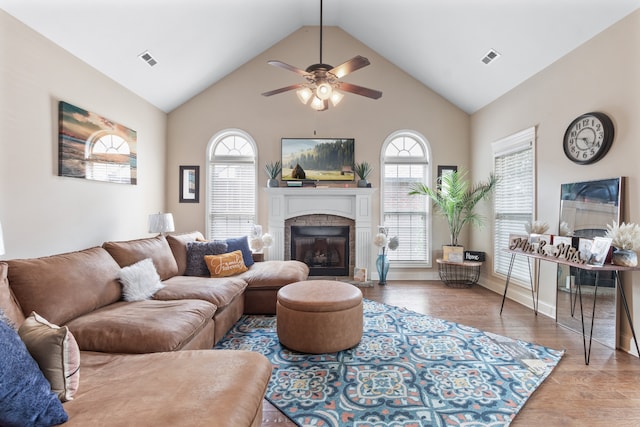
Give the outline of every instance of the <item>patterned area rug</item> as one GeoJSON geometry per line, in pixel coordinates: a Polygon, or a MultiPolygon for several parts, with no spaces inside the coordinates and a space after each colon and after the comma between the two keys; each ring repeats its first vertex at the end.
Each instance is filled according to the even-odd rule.
{"type": "Polygon", "coordinates": [[[265,397],[299,426],[323,427],[328,426],[377,427],[459,426],[472,427],[509,425],[528,398],[550,373],[562,357],[563,352],[481,331],[477,329],[365,299],[364,306],[365,318],[363,338],[357,347],[336,353],[316,355],[304,354],[290,351],[280,345],[277,337],[275,316],[244,316],[215,348],[254,350],[261,353],[271,360],[275,368],[265,397]]]}

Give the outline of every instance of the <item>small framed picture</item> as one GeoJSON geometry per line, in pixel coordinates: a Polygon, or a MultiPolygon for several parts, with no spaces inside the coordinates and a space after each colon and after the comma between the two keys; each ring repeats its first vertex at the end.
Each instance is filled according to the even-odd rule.
{"type": "Polygon", "coordinates": [[[607,256],[611,245],[612,239],[607,237],[595,237],[591,245],[589,257],[587,261],[588,264],[596,266],[603,266],[607,256]]]}
{"type": "Polygon", "coordinates": [[[367,280],[367,269],[365,268],[360,268],[356,267],[355,269],[354,267],[354,281],[359,282],[366,282],[367,280]]]}
{"type": "Polygon", "coordinates": [[[199,166],[179,166],[179,203],[199,203],[199,166]]]}
{"type": "Polygon", "coordinates": [[[578,250],[580,255],[580,259],[587,261],[589,258],[591,253],[591,249],[593,242],[591,239],[583,238],[579,238],[578,250]]]}
{"type": "Polygon", "coordinates": [[[445,175],[451,174],[453,172],[457,172],[458,168],[457,166],[453,165],[438,165],[437,169],[438,173],[438,179],[445,175]]]}

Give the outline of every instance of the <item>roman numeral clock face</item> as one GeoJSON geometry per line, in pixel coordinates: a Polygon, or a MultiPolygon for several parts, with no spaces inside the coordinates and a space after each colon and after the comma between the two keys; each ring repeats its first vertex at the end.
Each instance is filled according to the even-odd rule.
{"type": "Polygon", "coordinates": [[[564,152],[569,159],[578,164],[588,164],[593,163],[601,159],[607,153],[613,142],[614,130],[613,124],[611,120],[606,114],[602,113],[593,112],[581,115],[570,124],[565,133],[563,143],[564,152]]]}

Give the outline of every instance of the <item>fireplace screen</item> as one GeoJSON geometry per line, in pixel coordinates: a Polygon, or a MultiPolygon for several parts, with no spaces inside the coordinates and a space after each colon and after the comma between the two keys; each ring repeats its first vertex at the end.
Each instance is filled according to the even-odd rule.
{"type": "Polygon", "coordinates": [[[291,226],[291,259],[303,262],[309,266],[310,270],[309,276],[349,276],[349,226],[291,226]]]}

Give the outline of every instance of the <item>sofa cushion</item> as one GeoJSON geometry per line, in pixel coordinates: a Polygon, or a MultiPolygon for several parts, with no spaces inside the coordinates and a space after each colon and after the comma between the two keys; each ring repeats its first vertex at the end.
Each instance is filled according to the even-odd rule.
{"type": "Polygon", "coordinates": [[[187,264],[184,275],[189,276],[196,276],[207,277],[210,275],[209,270],[205,261],[205,256],[210,255],[218,255],[228,252],[228,246],[225,241],[217,240],[206,242],[189,242],[186,244],[187,250],[187,264]]]}
{"type": "Polygon", "coordinates": [[[246,282],[235,277],[219,278],[206,278],[186,276],[176,276],[163,282],[165,286],[154,295],[154,299],[163,300],[198,299],[207,301],[222,309],[232,302],[238,296],[242,294],[247,286],[246,282]]]}
{"type": "Polygon", "coordinates": [[[265,391],[270,379],[272,367],[268,359],[256,352],[228,350],[200,350],[138,355],[120,355],[83,352],[83,384],[76,399],[64,404],[70,420],[62,427],[159,426],[202,427],[259,426],[262,419],[262,404],[265,391]]]}
{"type": "Polygon", "coordinates": [[[8,277],[10,286],[24,313],[36,312],[54,324],[62,325],[74,318],[120,300],[121,296],[121,286],[116,277],[120,268],[106,250],[96,247],[80,251],[39,258],[20,260],[9,260],[8,277]]]}
{"type": "Polygon", "coordinates": [[[274,260],[254,263],[249,270],[236,276],[238,279],[242,279],[248,283],[248,290],[256,288],[275,288],[283,286],[290,283],[306,280],[309,273],[309,267],[305,264],[299,261],[291,260],[287,261],[274,260]]]}
{"type": "Polygon", "coordinates": [[[9,285],[7,276],[8,270],[8,264],[5,262],[0,262],[0,308],[8,319],[15,330],[21,325],[25,318],[25,317],[9,285]]]}
{"type": "Polygon", "coordinates": [[[155,237],[127,241],[113,242],[106,242],[102,245],[116,261],[120,267],[125,267],[148,258],[151,258],[161,279],[165,280],[178,274],[178,268],[177,264],[167,240],[164,236],[160,235],[155,237]]]}
{"type": "Polygon", "coordinates": [[[51,391],[50,385],[15,330],[5,323],[0,321],[0,347],[2,351],[2,357],[0,357],[0,371],[2,375],[0,379],[0,426],[37,426],[56,425],[67,421],[67,416],[60,401],[55,393],[51,391]]]}
{"type": "Polygon", "coordinates": [[[79,386],[80,370],[80,352],[77,344],[73,336],[66,326],[60,327],[50,323],[34,312],[28,316],[19,329],[19,334],[33,358],[35,359],[44,375],[51,385],[52,390],[62,402],[72,400],[79,386]]]}
{"type": "Polygon", "coordinates": [[[215,314],[216,306],[203,300],[176,300],[172,301],[146,300],[145,301],[127,302],[122,301],[105,307],[77,318],[67,324],[74,335],[81,350],[96,351],[111,353],[147,353],[179,350],[204,328],[215,314]]]}
{"type": "Polygon", "coordinates": [[[242,251],[237,250],[232,252],[219,255],[206,255],[204,258],[211,277],[226,277],[235,275],[247,271],[247,268],[243,260],[242,251]]]}
{"type": "Polygon", "coordinates": [[[158,274],[151,259],[147,258],[129,266],[122,268],[118,275],[118,277],[123,287],[123,297],[125,301],[138,301],[151,298],[157,291],[163,287],[158,274]]]}
{"type": "Polygon", "coordinates": [[[247,236],[243,236],[241,237],[225,239],[228,247],[228,252],[232,252],[238,250],[242,252],[243,259],[246,267],[251,267],[254,263],[251,250],[249,246],[247,236]]]}
{"type": "Polygon", "coordinates": [[[204,236],[198,231],[191,232],[167,235],[166,238],[176,261],[178,268],[177,276],[184,275],[187,264],[187,251],[186,244],[189,242],[193,242],[197,241],[204,242],[205,240],[204,236]]]}

